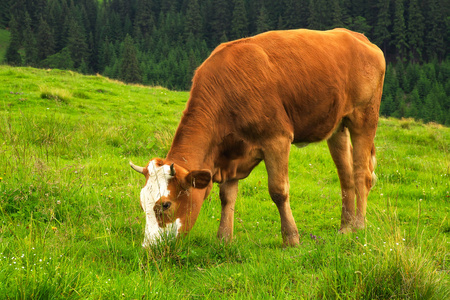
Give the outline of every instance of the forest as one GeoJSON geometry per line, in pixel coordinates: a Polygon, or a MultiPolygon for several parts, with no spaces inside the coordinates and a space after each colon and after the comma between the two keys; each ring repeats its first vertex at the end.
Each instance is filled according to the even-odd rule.
{"type": "Polygon", "coordinates": [[[253,35],[264,31],[300,28],[323,30],[339,27],[344,27],[364,34],[384,51],[388,65],[380,114],[384,116],[407,117],[450,125],[450,58],[448,54],[450,46],[450,0],[235,0],[3,0],[0,4],[0,28],[10,31],[10,40],[3,63],[11,65],[74,70],[86,74],[99,74],[126,82],[162,86],[176,90],[186,90],[190,88],[193,72],[217,45],[223,42],[253,35]]]}

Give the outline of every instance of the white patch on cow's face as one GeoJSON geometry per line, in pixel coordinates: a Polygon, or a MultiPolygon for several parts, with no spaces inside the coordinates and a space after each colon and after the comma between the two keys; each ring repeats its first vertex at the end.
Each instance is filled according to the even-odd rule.
{"type": "Polygon", "coordinates": [[[140,197],[141,205],[146,215],[145,236],[143,246],[145,247],[160,241],[163,235],[172,235],[176,236],[181,225],[179,218],[173,224],[167,224],[165,228],[159,227],[156,215],[154,209],[156,202],[162,197],[167,197],[170,193],[168,186],[169,181],[172,177],[170,174],[170,165],[156,166],[155,161],[151,161],[148,166],[149,176],[145,187],[141,191],[140,197]]]}

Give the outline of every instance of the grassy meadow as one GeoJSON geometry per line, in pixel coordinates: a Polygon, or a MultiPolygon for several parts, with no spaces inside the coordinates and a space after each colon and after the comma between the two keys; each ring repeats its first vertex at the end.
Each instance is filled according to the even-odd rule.
{"type": "Polygon", "coordinates": [[[339,183],[335,168],[325,143],[314,144],[301,149],[292,148],[290,159],[291,206],[301,235],[301,245],[296,248],[283,248],[278,213],[267,192],[267,176],[263,163],[246,179],[241,181],[235,216],[235,237],[231,244],[220,243],[215,238],[219,223],[220,205],[217,185],[205,202],[194,229],[185,238],[167,242],[151,249],[141,248],[145,219],[139,204],[139,193],[145,179],[129,167],[128,160],[143,166],[153,157],[165,157],[188,96],[188,92],[174,92],[161,88],[127,85],[99,76],[83,76],[70,71],[46,70],[0,66],[0,298],[5,299],[365,299],[445,299],[450,297],[450,129],[436,124],[425,124],[411,120],[380,119],[376,140],[378,166],[376,170],[378,181],[368,198],[367,229],[347,235],[338,235],[341,206],[339,183]]]}

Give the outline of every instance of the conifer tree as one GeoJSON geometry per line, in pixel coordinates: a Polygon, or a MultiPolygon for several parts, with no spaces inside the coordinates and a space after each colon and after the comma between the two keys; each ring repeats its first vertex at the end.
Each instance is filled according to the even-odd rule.
{"type": "Polygon", "coordinates": [[[63,69],[74,70],[74,63],[73,63],[70,51],[67,47],[65,47],[59,52],[55,54],[48,56],[45,60],[41,61],[41,65],[44,67],[63,69]]]}
{"type": "Polygon", "coordinates": [[[424,46],[424,19],[418,4],[418,0],[410,0],[408,11],[408,18],[407,35],[410,52],[410,56],[411,60],[417,62],[422,60],[422,50],[424,46]]]}
{"type": "Polygon", "coordinates": [[[387,52],[387,48],[389,41],[391,37],[390,30],[391,21],[390,14],[390,7],[389,9],[390,0],[378,0],[377,6],[378,10],[377,20],[374,29],[374,40],[377,45],[381,47],[381,48],[386,55],[387,52]]]}
{"type": "Polygon", "coordinates": [[[71,56],[76,69],[81,65],[82,60],[88,56],[88,47],[84,30],[80,24],[73,17],[69,22],[68,42],[67,46],[71,53],[71,56]]]}
{"type": "Polygon", "coordinates": [[[403,0],[395,0],[395,7],[393,27],[392,38],[390,43],[394,45],[396,49],[396,53],[398,61],[402,61],[406,57],[406,53],[408,46],[406,40],[406,28],[404,18],[404,11],[403,0]]]}
{"type": "Polygon", "coordinates": [[[5,61],[9,64],[15,66],[19,66],[22,64],[22,60],[21,56],[18,51],[21,45],[21,38],[20,29],[14,15],[12,15],[10,21],[9,25],[10,31],[10,40],[5,56],[5,61]]]}
{"type": "Polygon", "coordinates": [[[27,11],[26,13],[25,11],[24,29],[23,36],[24,37],[23,44],[25,52],[24,63],[29,66],[32,66],[36,64],[38,59],[36,40],[33,31],[31,27],[31,21],[32,23],[30,16],[27,11]]]}
{"type": "Polygon", "coordinates": [[[47,22],[41,17],[40,20],[38,28],[37,39],[37,44],[38,56],[39,60],[43,60],[49,56],[55,53],[55,44],[52,32],[47,22]]]}
{"type": "MultiPolygon", "coordinates": [[[[54,52],[52,54],[61,50],[66,45],[67,41],[68,23],[66,23],[66,19],[68,16],[67,11],[63,11],[63,6],[64,1],[53,0],[49,0],[47,8],[47,12],[45,18],[41,18],[47,23],[48,30],[44,28],[45,32],[51,33],[53,42],[53,48],[54,52]]],[[[38,31],[41,31],[42,23],[40,19],[38,31]]],[[[40,56],[41,59],[45,59],[43,58],[40,56]]],[[[38,40],[40,39],[38,36],[38,40]]]]}
{"type": "Polygon", "coordinates": [[[212,0],[209,9],[208,15],[210,18],[208,22],[210,39],[210,44],[213,49],[218,43],[222,42],[229,32],[229,28],[231,17],[231,12],[228,0],[212,0]]]}
{"type": "Polygon", "coordinates": [[[135,28],[135,34],[136,38],[140,39],[144,39],[150,35],[152,31],[155,24],[154,14],[152,10],[152,4],[153,6],[152,0],[137,0],[137,7],[135,21],[134,20],[135,28]]]}
{"type": "Polygon", "coordinates": [[[0,28],[7,28],[10,21],[11,18],[10,9],[13,0],[2,0],[4,1],[0,1],[0,28]]]}
{"type": "Polygon", "coordinates": [[[234,8],[232,18],[232,22],[231,33],[232,39],[236,39],[247,36],[248,34],[248,23],[247,14],[246,12],[244,0],[234,0],[234,8]]]}
{"type": "Polygon", "coordinates": [[[350,29],[357,32],[365,34],[369,34],[371,31],[372,27],[367,23],[366,18],[365,18],[361,16],[358,16],[353,19],[351,19],[350,29]]]}
{"type": "Polygon", "coordinates": [[[127,35],[124,41],[123,50],[120,66],[120,71],[119,75],[121,79],[127,83],[137,83],[142,81],[142,73],[138,62],[137,55],[137,51],[133,40],[131,36],[127,35]]]}
{"type": "Polygon", "coordinates": [[[418,107],[422,106],[421,105],[421,103],[417,89],[414,89],[411,93],[409,99],[409,106],[407,107],[406,114],[405,116],[411,118],[418,118],[419,110],[418,112],[418,107]]]}
{"type": "Polygon", "coordinates": [[[285,9],[283,13],[284,19],[284,25],[286,29],[296,29],[308,26],[308,4],[309,4],[308,0],[285,0],[285,9]]]}
{"type": "Polygon", "coordinates": [[[343,14],[342,9],[338,0],[334,0],[336,1],[332,1],[332,22],[331,27],[333,28],[340,27],[344,27],[343,21],[343,14]]]}
{"type": "Polygon", "coordinates": [[[264,5],[263,5],[260,10],[256,23],[256,33],[261,33],[269,30],[270,28],[268,14],[264,5]]]}
{"type": "Polygon", "coordinates": [[[186,13],[185,30],[186,36],[188,36],[190,32],[191,33],[193,34],[195,38],[202,38],[203,32],[203,22],[198,1],[199,0],[189,0],[189,1],[186,13]]]}
{"type": "Polygon", "coordinates": [[[308,28],[316,30],[323,30],[328,28],[327,23],[329,20],[327,13],[328,12],[325,0],[310,0],[309,5],[309,9],[308,28]]]}
{"type": "Polygon", "coordinates": [[[442,8],[439,6],[439,2],[436,0],[426,0],[424,4],[426,8],[426,27],[425,43],[426,49],[425,49],[428,59],[431,60],[434,58],[443,59],[444,54],[445,50],[444,41],[442,8]]]}

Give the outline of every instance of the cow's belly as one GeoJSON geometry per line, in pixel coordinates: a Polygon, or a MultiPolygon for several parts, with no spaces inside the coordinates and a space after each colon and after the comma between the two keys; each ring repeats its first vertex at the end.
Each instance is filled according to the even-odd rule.
{"type": "Polygon", "coordinates": [[[298,148],[302,148],[307,146],[308,145],[310,144],[306,142],[301,142],[299,143],[294,143],[293,145],[297,147],[298,148]]]}

